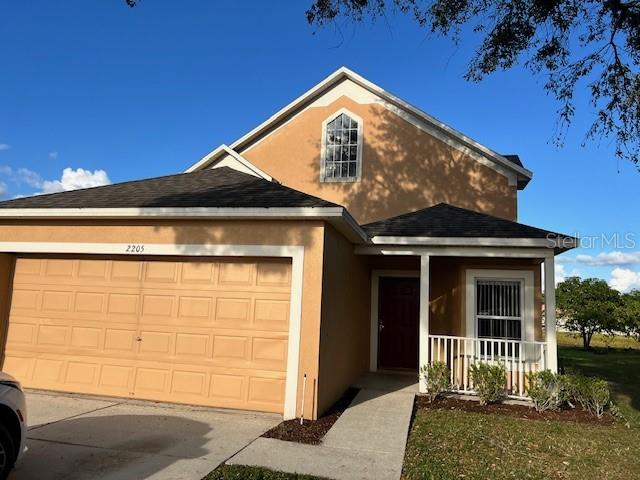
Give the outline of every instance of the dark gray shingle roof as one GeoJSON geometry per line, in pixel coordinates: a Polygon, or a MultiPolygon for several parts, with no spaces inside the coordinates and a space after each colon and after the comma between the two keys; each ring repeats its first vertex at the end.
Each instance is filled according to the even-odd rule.
{"type": "Polygon", "coordinates": [[[489,215],[480,213],[443,203],[413,212],[363,225],[363,229],[370,237],[379,236],[434,237],[452,237],[517,238],[523,238],[546,239],[548,235],[566,237],[563,235],[489,215]]]}
{"type": "Polygon", "coordinates": [[[207,169],[200,171],[126,182],[103,186],[65,192],[28,197],[0,202],[0,209],[23,208],[108,208],[181,207],[243,207],[247,208],[300,207],[334,207],[338,205],[267,180],[239,172],[227,167],[215,169],[207,169]]]}

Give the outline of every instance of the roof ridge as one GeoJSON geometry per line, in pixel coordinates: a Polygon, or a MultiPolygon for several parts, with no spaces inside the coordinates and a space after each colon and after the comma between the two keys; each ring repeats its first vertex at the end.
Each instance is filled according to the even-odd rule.
{"type": "Polygon", "coordinates": [[[120,186],[146,182],[164,179],[186,175],[198,174],[202,174],[205,172],[211,172],[215,170],[220,170],[232,172],[254,178],[257,180],[267,181],[268,180],[256,176],[241,172],[226,166],[215,169],[207,169],[191,172],[182,172],[154,177],[130,180],[102,185],[81,188],[56,192],[37,194],[30,195],[6,200],[0,201],[0,204],[4,204],[33,197],[44,198],[57,195],[60,195],[71,192],[79,192],[97,189],[107,188],[115,186],[120,186]]]}
{"type": "Polygon", "coordinates": [[[523,226],[543,232],[548,233],[552,233],[556,235],[560,235],[567,236],[557,232],[551,231],[524,223],[485,213],[486,212],[480,212],[449,204],[442,202],[440,203],[449,207],[455,209],[468,213],[486,217],[500,221],[502,221],[521,226],[523,226]]]}
{"type": "Polygon", "coordinates": [[[161,207],[190,207],[251,208],[294,207],[346,209],[342,206],[324,199],[290,187],[247,173],[241,172],[229,167],[221,167],[216,169],[207,169],[197,172],[181,173],[115,183],[106,185],[13,199],[0,202],[0,210],[4,211],[14,209],[46,209],[51,208],[80,210],[90,208],[99,209],[161,207]]]}
{"type": "MultiPolygon", "coordinates": [[[[278,110],[259,124],[235,140],[228,147],[240,154],[243,147],[249,144],[254,140],[310,101],[341,82],[345,77],[365,89],[428,123],[448,137],[467,148],[470,148],[489,161],[497,164],[527,178],[527,182],[532,178],[533,174],[530,170],[507,159],[493,149],[452,127],[418,107],[378,85],[345,66],[341,66],[313,86],[278,110]]],[[[200,168],[206,165],[206,159],[215,152],[215,148],[188,168],[200,168]]]]}

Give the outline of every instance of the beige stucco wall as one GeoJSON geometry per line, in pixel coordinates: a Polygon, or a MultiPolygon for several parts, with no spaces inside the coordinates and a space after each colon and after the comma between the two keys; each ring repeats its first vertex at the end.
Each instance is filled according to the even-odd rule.
{"type": "MultiPolygon", "coordinates": [[[[503,269],[528,270],[534,272],[535,307],[534,316],[536,340],[543,340],[541,324],[542,298],[540,260],[507,259],[493,258],[437,257],[430,257],[430,334],[464,336],[466,320],[466,269],[503,269]]],[[[419,272],[420,265],[418,257],[388,256],[371,256],[368,262],[371,269],[380,270],[398,270],[419,272]]]]}
{"type": "Polygon", "coordinates": [[[509,185],[506,177],[437,139],[378,104],[359,104],[344,95],[327,106],[308,108],[258,142],[239,151],[243,156],[285,185],[345,206],[361,224],[430,206],[442,202],[514,220],[517,214],[517,188],[509,185]],[[364,124],[364,142],[361,181],[345,183],[320,183],[320,162],[322,122],[343,107],[362,117],[364,124]]]}
{"type": "Polygon", "coordinates": [[[459,259],[447,257],[435,257],[430,260],[431,281],[430,286],[430,334],[462,336],[464,332],[464,325],[463,308],[465,301],[464,271],[461,271],[459,259]]]}
{"type": "Polygon", "coordinates": [[[370,317],[369,317],[371,281],[366,257],[354,255],[353,245],[329,225],[325,230],[322,292],[323,290],[320,353],[320,377],[318,393],[318,412],[321,414],[334,403],[349,386],[360,376],[368,370],[370,317]]]}
{"type": "MultiPolygon", "coordinates": [[[[300,245],[305,247],[303,271],[302,314],[298,394],[300,400],[302,388],[302,376],[305,372],[310,383],[318,380],[319,364],[320,322],[323,263],[324,225],[319,221],[299,222],[283,221],[185,221],[140,223],[136,222],[49,222],[23,221],[9,222],[5,221],[0,224],[0,240],[4,242],[64,242],[174,244],[226,244],[249,245],[300,245]]],[[[7,299],[9,295],[8,280],[12,263],[9,256],[1,255],[0,260],[0,298],[7,299]]],[[[305,397],[305,416],[310,417],[317,399],[309,391],[305,397]]],[[[295,405],[299,411],[300,405],[299,400],[295,405]]],[[[6,328],[6,314],[3,322],[6,328]]],[[[0,311],[4,308],[0,301],[0,311]]]]}
{"type": "Polygon", "coordinates": [[[430,330],[433,334],[465,336],[466,308],[466,269],[475,269],[529,270],[534,273],[534,319],[536,340],[543,340],[542,335],[541,321],[542,301],[540,260],[487,258],[432,257],[431,262],[431,290],[430,295],[431,303],[430,330]]]}

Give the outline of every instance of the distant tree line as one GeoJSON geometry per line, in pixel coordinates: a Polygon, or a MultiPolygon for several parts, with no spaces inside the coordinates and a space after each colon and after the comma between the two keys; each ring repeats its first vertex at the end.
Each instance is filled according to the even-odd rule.
{"type": "Polygon", "coordinates": [[[578,277],[571,277],[558,284],[556,291],[557,316],[567,330],[577,333],[582,337],[584,349],[589,349],[594,335],[599,333],[611,335],[621,334],[635,338],[640,343],[640,290],[635,290],[628,293],[621,293],[609,286],[606,281],[594,278],[582,279],[578,277]]]}

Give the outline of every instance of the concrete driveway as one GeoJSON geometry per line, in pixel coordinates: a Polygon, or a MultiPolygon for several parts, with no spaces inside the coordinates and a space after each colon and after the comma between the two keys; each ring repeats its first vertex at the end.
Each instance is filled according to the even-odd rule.
{"type": "Polygon", "coordinates": [[[38,392],[27,392],[29,430],[28,437],[28,450],[18,462],[9,480],[54,479],[76,480],[85,479],[146,479],[199,480],[208,473],[269,429],[282,421],[277,415],[233,411],[135,401],[38,392]]]}

